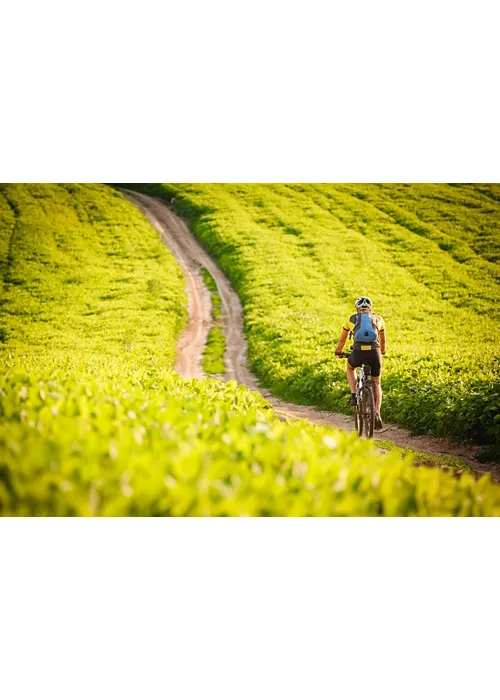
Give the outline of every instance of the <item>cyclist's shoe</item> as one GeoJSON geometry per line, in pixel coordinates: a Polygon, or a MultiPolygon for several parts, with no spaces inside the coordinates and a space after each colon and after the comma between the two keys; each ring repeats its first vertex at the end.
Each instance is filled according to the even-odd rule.
{"type": "Polygon", "coordinates": [[[355,396],[351,396],[349,400],[349,405],[352,406],[356,406],[357,404],[357,397],[355,396]]]}
{"type": "Polygon", "coordinates": [[[376,430],[380,430],[383,428],[383,424],[381,419],[380,414],[375,414],[374,425],[374,429],[376,430]]]}

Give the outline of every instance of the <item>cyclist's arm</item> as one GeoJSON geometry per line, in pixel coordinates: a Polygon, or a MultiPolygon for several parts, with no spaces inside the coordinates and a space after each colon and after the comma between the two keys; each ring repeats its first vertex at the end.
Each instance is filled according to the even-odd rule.
{"type": "Polygon", "coordinates": [[[343,350],[344,347],[347,340],[349,331],[344,328],[343,327],[337,346],[336,350],[336,354],[340,354],[343,350]]]}
{"type": "Polygon", "coordinates": [[[385,328],[381,330],[379,334],[380,346],[381,353],[384,354],[386,350],[386,335],[385,328]]]}

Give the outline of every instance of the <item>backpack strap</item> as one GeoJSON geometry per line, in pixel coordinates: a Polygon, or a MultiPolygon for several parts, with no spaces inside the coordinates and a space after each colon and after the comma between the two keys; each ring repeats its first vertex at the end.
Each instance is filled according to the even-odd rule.
{"type": "Polygon", "coordinates": [[[375,317],[375,316],[371,310],[370,311],[370,318],[372,322],[373,327],[377,330],[377,333],[380,333],[378,322],[375,317]]]}
{"type": "Polygon", "coordinates": [[[354,335],[357,331],[359,329],[360,323],[360,314],[356,314],[356,321],[354,325],[354,327],[351,332],[351,337],[354,337],[354,335]]]}

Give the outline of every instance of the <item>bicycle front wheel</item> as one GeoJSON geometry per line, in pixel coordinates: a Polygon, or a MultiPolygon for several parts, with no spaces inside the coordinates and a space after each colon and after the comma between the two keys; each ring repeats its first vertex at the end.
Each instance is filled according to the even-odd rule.
{"type": "Polygon", "coordinates": [[[354,408],[354,419],[355,429],[358,435],[362,437],[363,435],[363,422],[362,399],[362,391],[361,393],[361,397],[358,393],[356,406],[354,408]]]}
{"type": "MultiPolygon", "coordinates": [[[[372,386],[367,386],[363,392],[363,396],[362,411],[365,437],[369,438],[373,436],[375,412],[375,406],[373,390],[372,386]]],[[[363,425],[360,432],[361,435],[363,432],[363,425]]]]}
{"type": "Polygon", "coordinates": [[[359,407],[355,407],[354,412],[354,419],[355,429],[359,436],[363,436],[363,415],[359,407]]]}

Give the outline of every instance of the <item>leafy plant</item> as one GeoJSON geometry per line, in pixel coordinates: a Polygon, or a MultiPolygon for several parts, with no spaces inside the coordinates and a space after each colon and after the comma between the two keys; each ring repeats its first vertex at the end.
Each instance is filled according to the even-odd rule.
{"type": "Polygon", "coordinates": [[[459,479],[438,469],[413,468],[410,457],[403,458],[396,452],[381,456],[372,442],[305,422],[281,423],[262,397],[231,381],[225,384],[211,380],[185,380],[171,373],[147,368],[131,371],[122,363],[109,368],[43,364],[39,358],[24,359],[22,367],[12,358],[0,382],[0,511],[1,515],[174,515],[283,515],[294,516],[367,515],[500,515],[500,488],[487,476],[477,480],[465,473],[459,479]]]}

